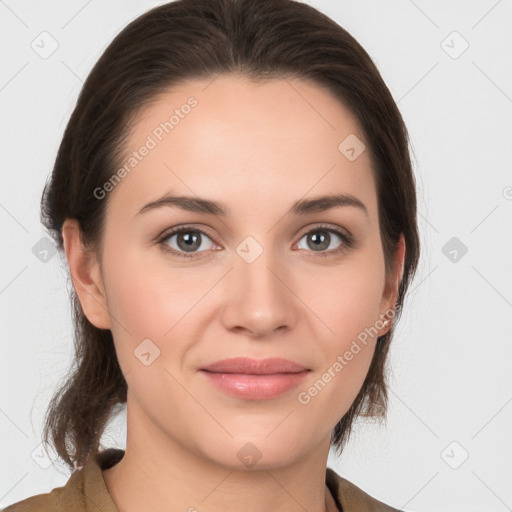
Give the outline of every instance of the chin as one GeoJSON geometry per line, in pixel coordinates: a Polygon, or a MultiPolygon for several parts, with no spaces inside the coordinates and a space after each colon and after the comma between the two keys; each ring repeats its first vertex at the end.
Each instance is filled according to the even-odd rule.
{"type": "Polygon", "coordinates": [[[308,451],[304,443],[304,436],[298,433],[296,438],[289,435],[270,434],[266,431],[254,436],[245,435],[240,437],[227,440],[223,444],[212,440],[208,456],[213,462],[238,471],[242,470],[253,471],[274,469],[291,464],[308,451]],[[217,447],[215,453],[211,453],[211,446],[217,447]]]}

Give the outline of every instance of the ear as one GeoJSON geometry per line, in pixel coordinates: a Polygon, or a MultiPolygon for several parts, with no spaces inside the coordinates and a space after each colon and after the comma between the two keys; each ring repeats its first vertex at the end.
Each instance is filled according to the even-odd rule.
{"type": "Polygon", "coordinates": [[[398,290],[403,277],[406,246],[403,234],[400,234],[400,237],[397,243],[394,261],[393,274],[388,280],[386,284],[381,303],[381,316],[382,320],[388,319],[388,323],[380,336],[386,334],[391,328],[393,320],[390,318],[385,317],[386,313],[393,309],[398,298],[398,290]]]}
{"type": "Polygon", "coordinates": [[[102,329],[110,329],[110,315],[108,311],[107,302],[100,270],[100,266],[96,256],[92,251],[88,251],[83,245],[81,231],[78,221],[75,219],[66,219],[62,228],[62,233],[65,252],[73,283],[73,285],[87,319],[96,327],[102,329]]]}

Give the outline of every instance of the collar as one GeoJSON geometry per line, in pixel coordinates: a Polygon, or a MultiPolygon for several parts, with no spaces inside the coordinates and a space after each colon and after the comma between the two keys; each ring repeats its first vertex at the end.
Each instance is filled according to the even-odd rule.
{"type": "MultiPolygon", "coordinates": [[[[96,454],[83,468],[81,472],[83,477],[83,491],[86,498],[86,512],[119,512],[107,488],[102,474],[102,470],[110,468],[123,458],[125,451],[117,448],[109,448],[96,454]]],[[[333,469],[326,467],[326,484],[329,489],[340,512],[401,512],[398,510],[390,507],[370,496],[354,484],[339,475],[333,469]]],[[[78,473],[72,475],[78,477],[78,473]]]]}

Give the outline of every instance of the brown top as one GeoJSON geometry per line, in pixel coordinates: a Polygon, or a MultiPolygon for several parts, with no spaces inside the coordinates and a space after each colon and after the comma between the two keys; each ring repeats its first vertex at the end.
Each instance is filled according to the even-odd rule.
{"type": "MultiPolygon", "coordinates": [[[[33,496],[13,504],[4,509],[4,512],[119,512],[106,486],[102,471],[114,465],[121,460],[124,455],[124,450],[113,448],[109,448],[98,453],[82,468],[74,471],[65,485],[54,489],[48,493],[33,496]]],[[[401,512],[371,497],[358,487],[341,477],[332,468],[326,468],[326,483],[333,496],[338,508],[342,512],[401,512]]]]}

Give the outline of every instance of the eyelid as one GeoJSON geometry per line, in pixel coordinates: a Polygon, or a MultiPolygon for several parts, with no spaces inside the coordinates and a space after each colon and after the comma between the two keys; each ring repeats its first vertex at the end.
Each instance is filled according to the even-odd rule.
{"type": "Polygon", "coordinates": [[[183,224],[166,230],[156,237],[156,242],[165,252],[178,257],[191,258],[197,258],[197,255],[207,251],[192,252],[190,255],[182,251],[177,251],[163,243],[171,237],[180,233],[189,231],[198,232],[208,237],[217,245],[221,245],[216,241],[215,236],[210,233],[210,229],[201,227],[201,228],[191,224],[183,224]]]}
{"type": "Polygon", "coordinates": [[[293,246],[297,245],[304,236],[312,232],[326,230],[324,231],[334,232],[342,240],[342,244],[339,248],[327,251],[305,251],[312,257],[323,257],[336,256],[342,254],[356,246],[357,238],[344,228],[337,225],[326,223],[321,223],[315,225],[306,227],[301,233],[298,240],[293,246]]]}
{"type": "Polygon", "coordinates": [[[164,239],[166,239],[171,236],[187,230],[192,231],[196,231],[202,233],[206,235],[215,241],[215,236],[211,230],[207,227],[198,227],[194,224],[182,224],[165,230],[155,237],[155,240],[158,241],[164,239]]]}
{"type": "MultiPolygon", "coordinates": [[[[301,232],[293,246],[297,245],[303,237],[311,232],[324,230],[335,233],[343,242],[341,247],[328,251],[305,251],[317,256],[333,256],[346,251],[354,246],[356,239],[349,231],[337,225],[324,223],[314,224],[304,228],[301,232]]],[[[183,224],[166,230],[161,234],[156,237],[156,243],[161,246],[164,251],[178,257],[193,258],[197,258],[197,255],[207,251],[192,252],[188,254],[185,252],[179,251],[167,246],[164,242],[173,236],[182,232],[191,231],[199,232],[212,240],[216,245],[221,246],[216,240],[216,237],[210,232],[210,228],[204,227],[200,228],[192,224],[183,224]]]]}
{"type": "Polygon", "coordinates": [[[344,228],[340,226],[334,224],[324,223],[316,223],[308,226],[302,230],[299,236],[299,239],[305,235],[312,231],[325,229],[323,230],[333,231],[338,234],[345,236],[348,238],[353,238],[350,232],[344,228]]]}

